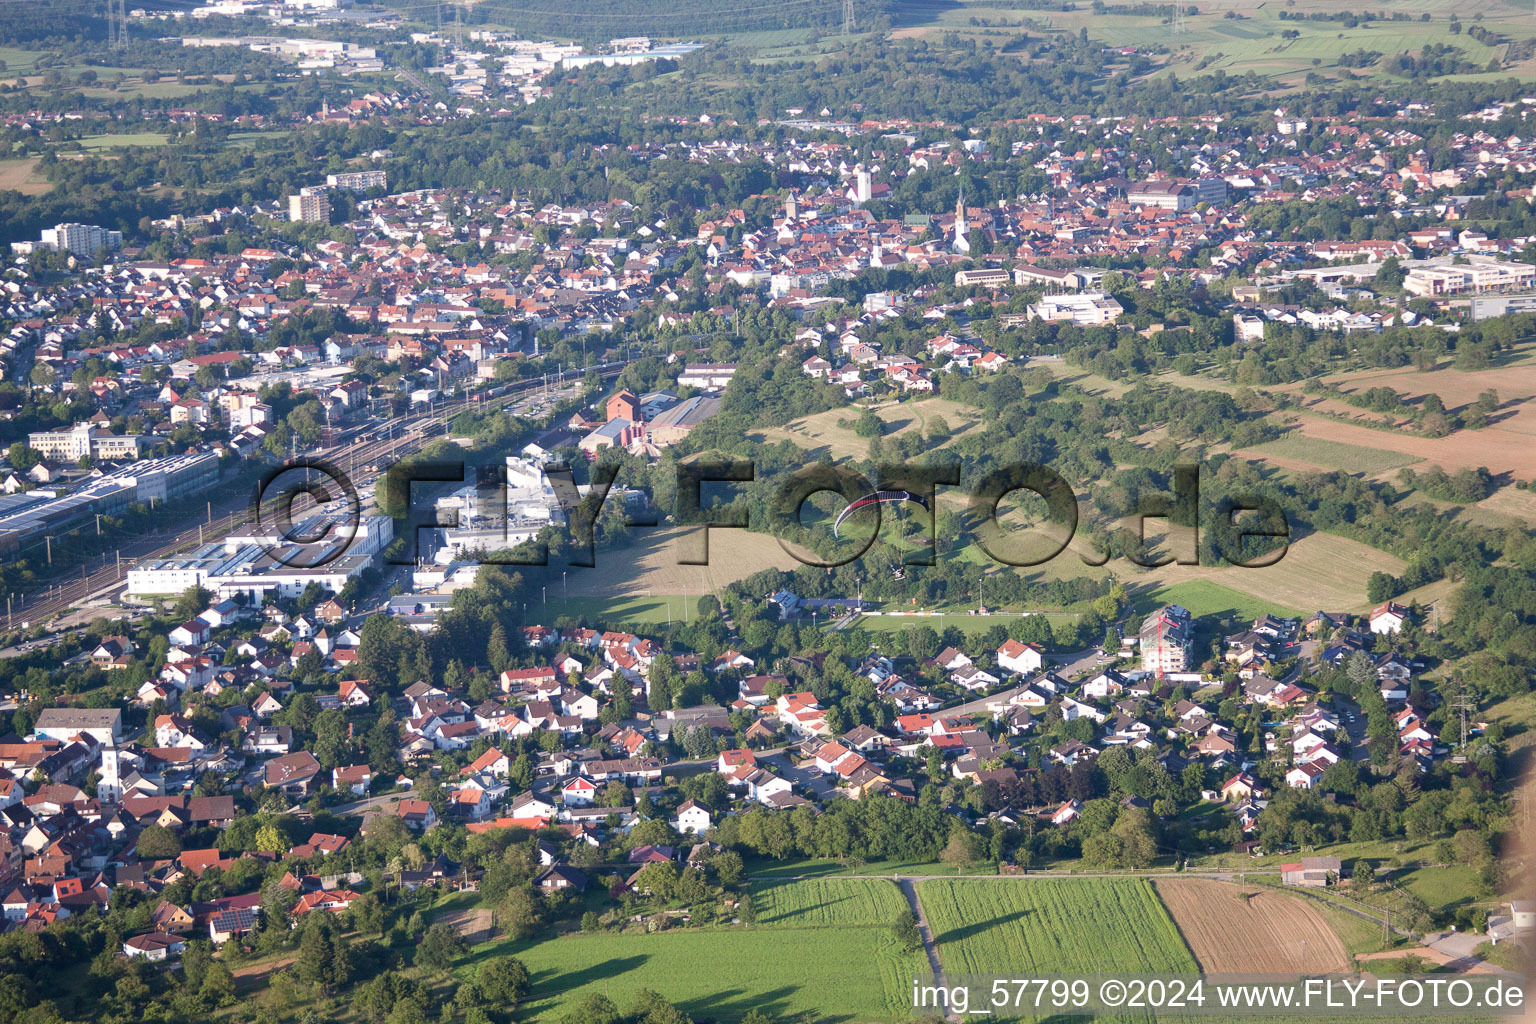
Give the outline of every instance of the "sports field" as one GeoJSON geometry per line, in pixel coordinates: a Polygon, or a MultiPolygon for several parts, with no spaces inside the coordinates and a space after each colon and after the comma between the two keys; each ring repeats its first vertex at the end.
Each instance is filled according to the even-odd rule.
{"type": "Polygon", "coordinates": [[[1350,539],[1329,533],[1312,533],[1292,542],[1279,562],[1261,568],[1189,566],[1172,564],[1146,569],[1119,558],[1099,567],[1086,566],[1070,550],[1040,568],[1051,577],[1091,576],[1097,578],[1111,574],[1139,596],[1148,593],[1175,593],[1197,604],[1216,612],[1228,607],[1244,612],[1261,607],[1270,610],[1366,610],[1370,606],[1365,593],[1366,582],[1374,570],[1400,575],[1406,564],[1395,556],[1350,539]]]}
{"type": "Polygon", "coordinates": [[[656,933],[574,935],[528,943],[501,941],[476,946],[460,967],[462,973],[486,957],[512,955],[526,963],[534,988],[526,1007],[519,1006],[518,1019],[550,1020],[590,993],[603,993],[623,1007],[642,989],[652,989],[697,1019],[737,1021],[755,1008],[780,1021],[802,1013],[815,1020],[894,1021],[907,1019],[913,978],[927,968],[922,952],[904,953],[891,936],[890,922],[905,905],[893,882],[843,879],[796,882],[757,888],[758,923],[750,927],[669,930],[656,933]]]}
{"type": "MultiPolygon", "coordinates": [[[[1308,613],[1319,609],[1353,611],[1369,608],[1364,585],[1374,570],[1400,575],[1406,563],[1392,555],[1337,535],[1314,532],[1292,543],[1278,563],[1260,568],[1167,565],[1148,569],[1118,558],[1102,566],[1086,566],[1075,553],[1078,544],[1051,561],[1022,573],[1029,577],[1059,578],[1115,576],[1138,596],[1152,592],[1183,603],[1200,615],[1231,610],[1250,618],[1264,611],[1308,613]]],[[[708,566],[679,565],[678,557],[689,548],[682,529],[636,530],[633,544],[598,552],[596,569],[570,569],[566,579],[549,585],[547,616],[573,615],[613,622],[659,623],[693,614],[699,597],[768,567],[792,571],[798,564],[770,535],[738,530],[712,530],[708,566]]],[[[940,630],[952,625],[971,633],[1011,620],[1013,615],[973,616],[964,608],[938,616],[866,616],[859,625],[870,630],[892,630],[924,624],[940,630]]],[[[953,557],[995,565],[978,550],[969,548],[953,557]]],[[[1002,609],[1008,613],[1039,609],[1002,609]]]]}

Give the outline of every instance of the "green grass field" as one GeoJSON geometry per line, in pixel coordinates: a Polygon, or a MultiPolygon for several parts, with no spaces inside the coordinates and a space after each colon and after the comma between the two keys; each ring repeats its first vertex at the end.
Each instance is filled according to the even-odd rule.
{"type": "Polygon", "coordinates": [[[0,60],[4,63],[5,75],[10,76],[22,72],[29,72],[36,67],[43,55],[43,51],[23,49],[18,47],[0,46],[0,60]]]}
{"type": "Polygon", "coordinates": [[[155,132],[139,132],[137,133],[116,133],[82,137],[79,141],[81,147],[88,151],[95,151],[131,147],[152,147],[165,145],[168,140],[167,134],[155,132]]]}
{"type": "Polygon", "coordinates": [[[1182,605],[1197,617],[1218,616],[1234,613],[1241,619],[1255,619],[1267,613],[1288,617],[1299,617],[1300,611],[1251,594],[1247,594],[1208,580],[1195,580],[1162,587],[1150,593],[1145,600],[1138,600],[1138,604],[1144,603],[1149,610],[1171,602],[1182,605]]]}
{"type": "MultiPolygon", "coordinates": [[[[955,873],[955,868],[937,862],[925,861],[880,860],[863,862],[816,858],[781,862],[770,858],[754,856],[747,858],[747,867],[750,877],[761,882],[795,879],[807,880],[839,877],[849,875],[870,876],[901,875],[938,875],[955,873]]],[[[996,875],[996,867],[989,862],[978,862],[964,870],[963,874],[996,875]]]]}
{"type": "Polygon", "coordinates": [[[1195,973],[1198,966],[1149,882],[1140,878],[1024,881],[925,881],[917,889],[947,973],[1005,973],[1013,978],[1044,974],[1098,973],[1195,973]]]}
{"type": "Polygon", "coordinates": [[[659,595],[654,597],[616,597],[612,598],[588,597],[551,598],[546,606],[541,603],[537,605],[540,617],[552,622],[563,616],[587,619],[592,622],[650,624],[663,624],[696,616],[697,595],[686,599],[681,595],[659,595]]]}
{"type": "Polygon", "coordinates": [[[890,921],[905,903],[892,882],[866,880],[814,881],[759,887],[759,923],[749,928],[679,929],[657,933],[575,935],[529,943],[499,941],[476,946],[460,968],[464,973],[485,958],[513,954],[525,963],[533,979],[533,992],[517,1019],[549,1021],[590,993],[604,993],[623,1007],[642,989],[652,989],[696,1018],[735,1022],[755,1008],[778,1020],[802,1013],[817,1021],[894,1021],[907,1019],[912,979],[927,967],[922,952],[903,953],[889,933],[890,921]]]}
{"type": "MultiPolygon", "coordinates": [[[[982,633],[997,625],[1008,625],[1016,623],[1020,616],[1016,613],[977,615],[962,613],[942,613],[933,615],[914,616],[864,615],[857,622],[858,627],[871,632],[890,632],[922,626],[928,626],[938,632],[953,626],[966,633],[982,633]]],[[[1043,615],[1054,625],[1060,621],[1078,618],[1075,613],[1038,613],[1043,615]]]]}
{"type": "Polygon", "coordinates": [[[752,890],[759,927],[769,926],[794,928],[860,926],[888,924],[908,905],[894,883],[859,879],[823,878],[788,882],[773,882],[755,885],[752,890]]]}
{"type": "Polygon", "coordinates": [[[1401,453],[1306,437],[1298,433],[1292,433],[1275,441],[1249,449],[1253,453],[1301,462],[1327,469],[1336,469],[1353,474],[1372,475],[1423,461],[1419,458],[1401,453]]]}

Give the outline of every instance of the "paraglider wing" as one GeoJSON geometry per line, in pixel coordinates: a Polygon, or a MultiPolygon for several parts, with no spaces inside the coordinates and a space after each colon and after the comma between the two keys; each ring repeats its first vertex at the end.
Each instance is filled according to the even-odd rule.
{"type": "Polygon", "coordinates": [[[844,508],[834,522],[834,536],[838,538],[841,524],[849,517],[861,509],[874,505],[902,502],[911,502],[927,511],[927,504],[921,496],[905,490],[887,490],[872,492],[857,499],[844,508]]]}

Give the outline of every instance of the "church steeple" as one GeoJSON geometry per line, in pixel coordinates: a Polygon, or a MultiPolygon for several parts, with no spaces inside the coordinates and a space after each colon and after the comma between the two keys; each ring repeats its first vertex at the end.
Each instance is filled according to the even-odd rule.
{"type": "Polygon", "coordinates": [[[968,230],[962,183],[960,189],[955,213],[954,234],[952,249],[958,253],[967,253],[971,250],[968,238],[968,230]]]}

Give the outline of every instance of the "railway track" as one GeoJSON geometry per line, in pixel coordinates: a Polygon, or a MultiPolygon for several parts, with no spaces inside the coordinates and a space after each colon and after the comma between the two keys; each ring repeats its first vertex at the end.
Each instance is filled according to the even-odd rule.
{"type": "MultiPolygon", "coordinates": [[[[231,481],[218,487],[208,499],[206,517],[193,517],[180,527],[139,536],[111,552],[79,564],[77,576],[66,572],[40,582],[30,590],[7,595],[7,629],[23,621],[34,623],[100,597],[123,582],[128,571],[139,563],[175,555],[227,534],[251,522],[253,515],[251,487],[231,481]]],[[[474,402],[467,396],[450,400],[427,411],[407,415],[391,422],[392,434],[360,444],[347,442],[306,454],[332,463],[350,476],[358,467],[383,466],[419,450],[441,433],[427,433],[430,424],[445,423],[464,409],[487,405],[485,398],[474,402]]],[[[530,378],[505,385],[491,400],[503,409],[518,397],[543,387],[555,386],[585,377],[587,367],[544,378],[530,378]]],[[[627,363],[599,365],[598,372],[605,380],[617,377],[627,363]]]]}

